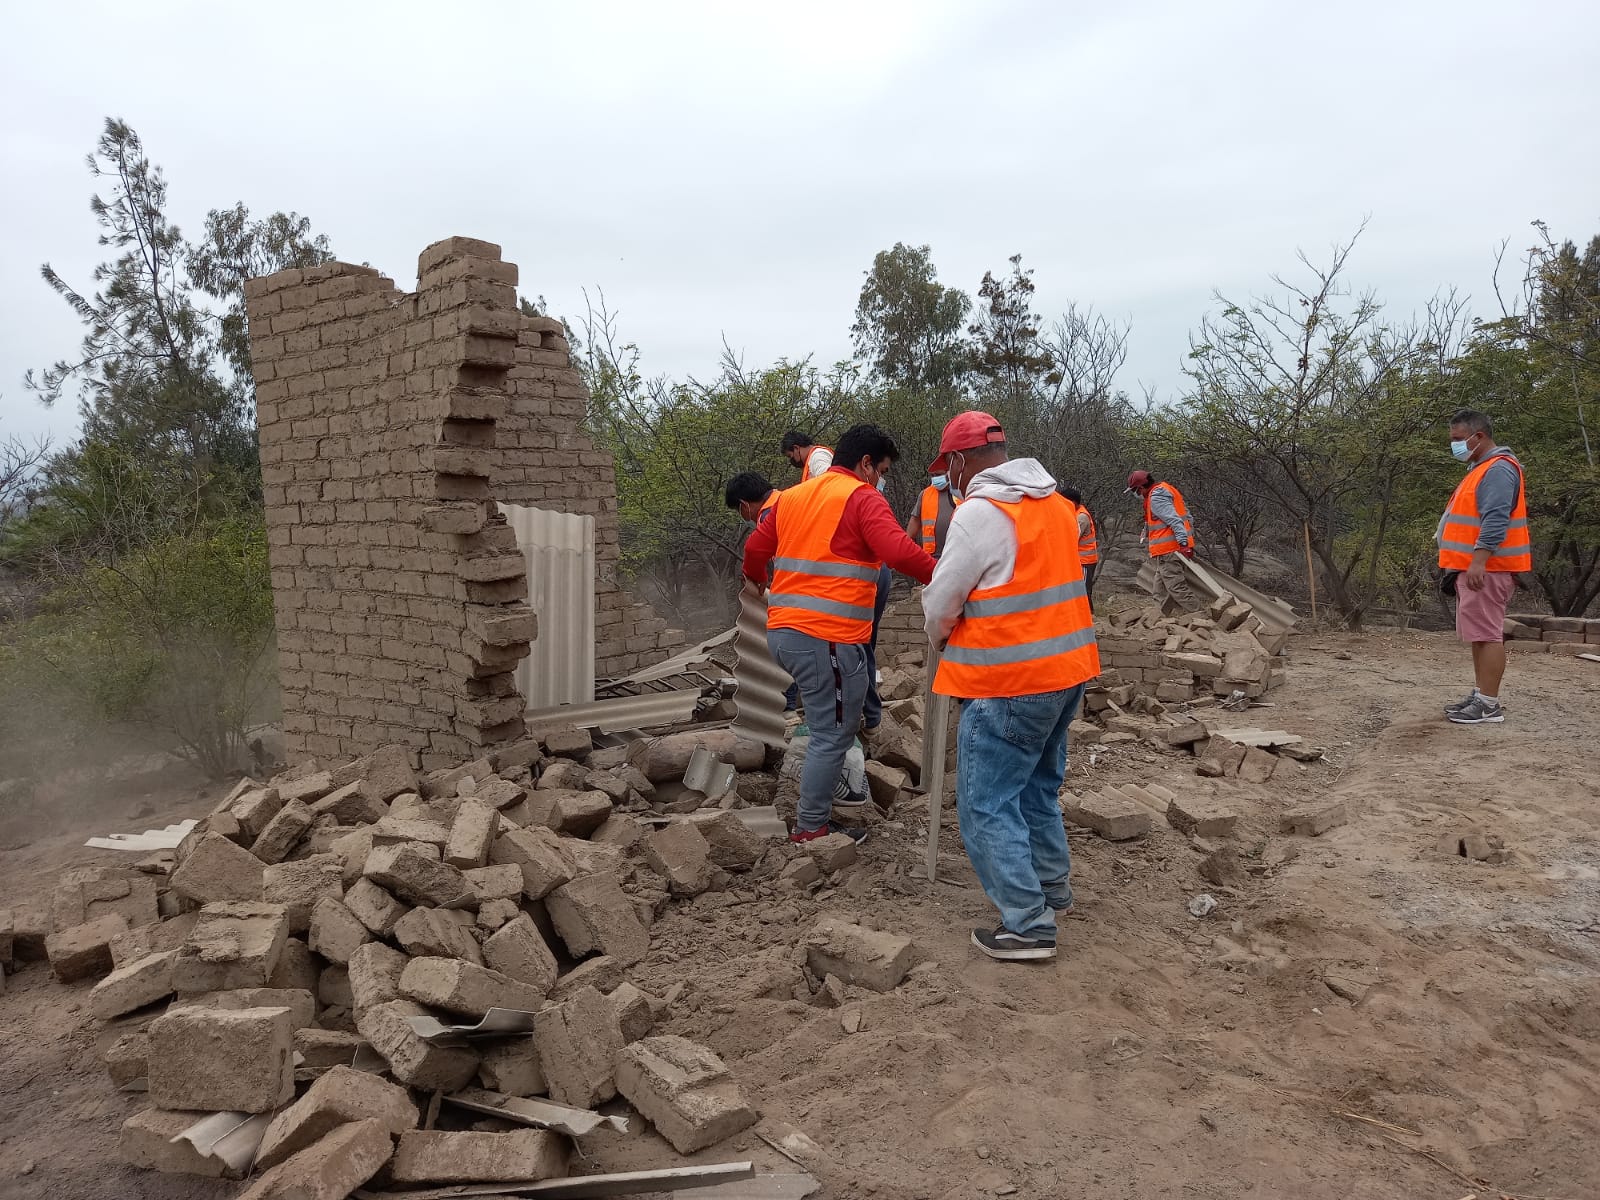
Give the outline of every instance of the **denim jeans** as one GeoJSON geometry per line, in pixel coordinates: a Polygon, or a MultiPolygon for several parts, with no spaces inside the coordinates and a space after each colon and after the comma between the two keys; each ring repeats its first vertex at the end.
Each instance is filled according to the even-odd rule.
{"type": "Polygon", "coordinates": [[[881,564],[876,587],[871,637],[867,646],[868,689],[863,711],[863,720],[867,728],[874,728],[881,723],[883,708],[876,681],[877,670],[876,649],[880,624],[888,603],[892,579],[891,569],[885,564],[881,564]]]}
{"type": "Polygon", "coordinates": [[[794,678],[802,696],[810,738],[801,776],[796,828],[808,832],[826,824],[831,814],[833,793],[860,722],[869,678],[866,644],[831,643],[796,630],[779,628],[768,630],[768,646],[775,660],[794,678]]]}
{"type": "Polygon", "coordinates": [[[984,891],[999,910],[1004,928],[1025,936],[1055,938],[1055,912],[1071,906],[1070,854],[1058,798],[1067,761],[1067,729],[1082,699],[1084,684],[1069,689],[1016,697],[962,701],[958,732],[957,806],[963,842],[984,891]]]}

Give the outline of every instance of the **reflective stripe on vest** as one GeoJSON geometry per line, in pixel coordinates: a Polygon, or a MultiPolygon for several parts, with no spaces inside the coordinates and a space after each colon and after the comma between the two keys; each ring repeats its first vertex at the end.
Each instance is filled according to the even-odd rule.
{"type": "Polygon", "coordinates": [[[829,454],[830,466],[834,450],[830,447],[815,444],[807,448],[805,459],[802,465],[801,483],[806,482],[827,472],[828,468],[824,467],[823,471],[817,475],[813,475],[810,464],[813,455],[819,451],[825,451],[829,454]]]}
{"type": "Polygon", "coordinates": [[[781,494],[777,489],[772,489],[762,503],[755,523],[759,524],[766,519],[768,515],[775,507],[781,494]]]}
{"type": "Polygon", "coordinates": [[[1531,545],[1526,506],[1523,470],[1519,461],[1511,454],[1496,454],[1469,470],[1453,492],[1436,534],[1439,549],[1438,564],[1443,569],[1464,570],[1470,567],[1482,526],[1476,494],[1478,484],[1496,461],[1507,460],[1514,466],[1518,475],[1518,490],[1504,539],[1487,560],[1486,570],[1513,573],[1531,571],[1531,545]]]}
{"type": "Polygon", "coordinates": [[[940,491],[930,485],[922,491],[920,502],[921,544],[924,551],[931,555],[935,553],[937,545],[937,534],[938,514],[940,503],[940,491]]]}
{"type": "Polygon", "coordinates": [[[1175,531],[1163,521],[1155,517],[1152,512],[1150,498],[1157,488],[1164,489],[1171,497],[1178,517],[1188,517],[1188,511],[1181,493],[1170,483],[1161,482],[1153,485],[1145,495],[1144,508],[1150,557],[1157,557],[1178,551],[1179,545],[1175,531]]]}
{"type": "Polygon", "coordinates": [[[1013,522],[1017,544],[1013,580],[998,587],[977,589],[969,596],[945,647],[934,684],[935,693],[967,699],[1023,696],[1071,688],[1099,674],[1100,668],[1094,629],[1076,549],[1076,509],[1063,496],[1055,495],[1006,503],[986,499],[1013,522]]]}
{"type": "Polygon", "coordinates": [[[1092,514],[1085,508],[1080,510],[1089,520],[1089,528],[1086,534],[1080,534],[1078,547],[1080,563],[1085,566],[1097,564],[1100,556],[1098,551],[1097,530],[1092,514]]]}
{"type": "Polygon", "coordinates": [[[848,501],[857,489],[868,486],[852,475],[830,471],[783,492],[783,515],[778,525],[778,554],[772,559],[773,579],[768,601],[768,628],[791,628],[826,641],[857,644],[869,642],[879,568],[876,563],[844,559],[834,554],[830,547],[848,501]]]}

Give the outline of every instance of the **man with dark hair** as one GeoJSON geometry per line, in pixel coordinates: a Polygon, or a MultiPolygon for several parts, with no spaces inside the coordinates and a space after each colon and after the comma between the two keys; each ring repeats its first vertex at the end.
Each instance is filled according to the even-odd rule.
{"type": "Polygon", "coordinates": [[[946,424],[932,472],[947,471],[952,494],[960,499],[935,576],[921,596],[930,643],[942,653],[932,690],[959,700],[957,802],[962,838],[980,883],[1001,917],[997,928],[973,930],[972,941],[985,955],[1005,961],[1053,959],[1057,951],[1056,915],[1071,909],[1070,853],[1058,798],[1066,769],[1068,729],[1088,681],[1100,673],[1097,645],[1077,551],[1076,511],[1041,464],[1030,458],[1009,461],[1003,429],[991,414],[967,411],[946,424]]]}
{"type": "Polygon", "coordinates": [[[1156,567],[1155,599],[1164,610],[1173,605],[1183,612],[1200,608],[1203,602],[1188,582],[1183,565],[1176,556],[1193,558],[1195,548],[1192,523],[1182,495],[1173,484],[1157,480],[1145,469],[1136,469],[1128,475],[1127,490],[1142,498],[1149,553],[1156,567]]]}
{"type": "Polygon", "coordinates": [[[1506,664],[1504,621],[1517,574],[1533,569],[1522,466],[1510,450],[1494,443],[1490,418],[1480,411],[1463,409],[1453,414],[1450,424],[1451,454],[1470,468],[1452,494],[1437,529],[1438,565],[1456,577],[1456,627],[1459,638],[1471,645],[1476,685],[1468,696],[1444,707],[1449,721],[1463,724],[1502,723],[1505,715],[1498,696],[1506,664]]]}
{"type": "Polygon", "coordinates": [[[1084,570],[1085,590],[1092,609],[1092,590],[1100,559],[1096,526],[1092,516],[1084,504],[1079,489],[1060,483],[1057,490],[1077,508],[1078,547],[1079,559],[1084,570]]]}
{"type": "Polygon", "coordinates": [[[776,503],[778,493],[763,475],[753,471],[747,471],[734,476],[726,485],[724,498],[726,507],[737,511],[741,519],[753,523],[759,523],[776,503]]]}
{"type": "Polygon", "coordinates": [[[805,842],[832,832],[848,832],[859,841],[865,834],[835,825],[830,819],[831,806],[863,806],[869,797],[851,793],[842,778],[843,763],[861,722],[870,677],[868,652],[880,562],[925,584],[932,577],[934,561],[904,534],[877,485],[899,453],[892,439],[875,425],[857,425],[841,437],[833,465],[821,475],[779,493],[776,505],[745,542],[743,569],[745,587],[758,593],[765,586],[769,563],[774,571],[768,603],[768,644],[774,658],[798,682],[811,735],[802,773],[793,842],[805,842]]]}
{"type": "Polygon", "coordinates": [[[792,430],[783,435],[779,448],[794,466],[801,468],[801,483],[806,482],[828,470],[833,461],[833,451],[828,447],[817,444],[810,435],[796,430],[792,430]]]}

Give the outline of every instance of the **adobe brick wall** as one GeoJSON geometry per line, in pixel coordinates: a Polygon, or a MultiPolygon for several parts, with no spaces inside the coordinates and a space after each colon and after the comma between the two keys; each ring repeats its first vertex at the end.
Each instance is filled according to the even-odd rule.
{"type": "Polygon", "coordinates": [[[516,306],[517,271],[491,243],[455,237],[426,248],[419,258],[417,293],[406,294],[374,269],[337,262],[253,280],[246,285],[279,657],[285,744],[290,756],[352,757],[387,743],[411,744],[425,767],[450,764],[524,731],[514,671],[537,630],[527,599],[525,563],[495,499],[597,516],[597,671],[603,676],[634,670],[682,640],[646,607],[629,603],[619,581],[614,466],[578,432],[586,396],[556,321],[522,317],[516,306]]]}
{"type": "Polygon", "coordinates": [[[506,502],[595,517],[596,544],[596,676],[601,679],[622,676],[654,662],[685,642],[684,632],[672,628],[647,605],[631,601],[619,577],[620,552],[614,460],[610,454],[598,449],[583,431],[582,422],[590,396],[571,360],[562,322],[548,317],[525,317],[516,349],[515,363],[508,374],[509,409],[496,425],[495,450],[497,461],[492,480],[493,495],[506,502]]]}

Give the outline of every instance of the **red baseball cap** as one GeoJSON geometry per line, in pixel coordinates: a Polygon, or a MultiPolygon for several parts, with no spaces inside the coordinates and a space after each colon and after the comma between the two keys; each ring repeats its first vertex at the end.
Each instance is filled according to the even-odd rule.
{"type": "Polygon", "coordinates": [[[967,411],[954,416],[945,426],[942,433],[938,456],[928,469],[930,474],[944,473],[948,468],[947,453],[970,450],[989,444],[1004,444],[1006,440],[1002,427],[993,415],[980,411],[967,411]]]}

